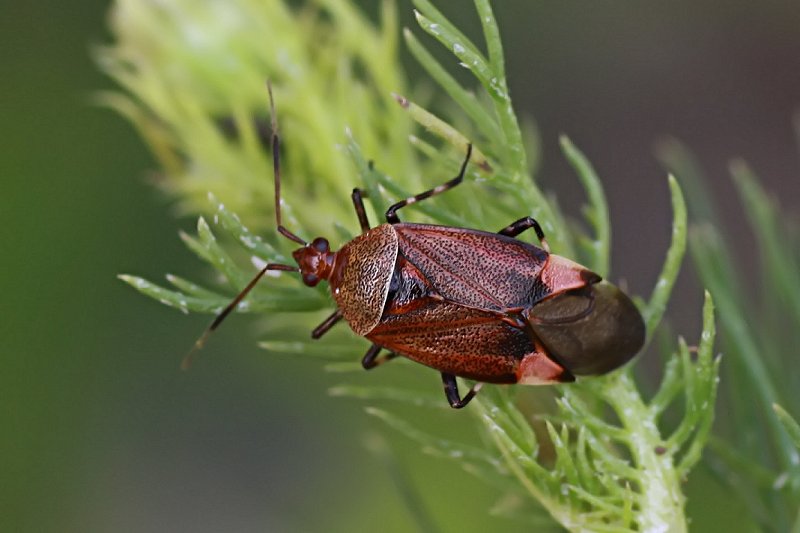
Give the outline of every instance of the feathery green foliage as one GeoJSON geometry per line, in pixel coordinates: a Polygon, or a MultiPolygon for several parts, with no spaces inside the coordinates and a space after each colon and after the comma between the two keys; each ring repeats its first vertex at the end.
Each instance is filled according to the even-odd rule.
{"type": "Polygon", "coordinates": [[[697,271],[717,303],[721,334],[721,343],[727,362],[722,396],[728,409],[729,425],[720,430],[710,443],[715,458],[709,464],[722,484],[740,499],[740,505],[763,531],[800,531],[800,458],[798,425],[790,413],[800,413],[798,373],[789,370],[794,366],[800,320],[800,274],[797,242],[791,221],[782,215],[776,202],[762,189],[755,174],[743,161],[736,160],[731,163],[731,174],[748,222],[756,238],[756,249],[746,251],[734,245],[742,239],[728,233],[720,219],[701,167],[689,150],[676,140],[666,140],[658,146],[659,157],[670,171],[681,172],[693,193],[688,207],[697,223],[690,232],[690,248],[697,271]],[[761,271],[755,279],[747,279],[742,267],[750,259],[756,259],[761,271]]]}
{"type": "MultiPolygon", "coordinates": [[[[170,275],[171,290],[133,276],[120,276],[136,289],[182,311],[217,312],[254,274],[245,261],[289,263],[289,245],[269,223],[272,203],[264,80],[272,79],[286,156],[283,160],[284,222],[305,238],[325,232],[324,221],[342,221],[336,232],[342,243],[354,234],[355,222],[346,194],[356,184],[368,192],[373,222],[392,203],[440,182],[457,171],[467,141],[476,147],[465,185],[432,201],[411,205],[407,217],[460,226],[498,230],[508,224],[508,213],[538,218],[555,253],[580,259],[605,276],[610,270],[611,230],[602,184],[587,158],[564,136],[561,147],[587,192],[587,234],[569,231],[563,214],[547,200],[531,177],[522,136],[508,90],[499,30],[488,0],[474,0],[485,38],[485,53],[427,0],[415,0],[418,26],[453,55],[475,78],[477,91],[461,85],[409,29],[402,32],[409,51],[455,105],[456,115],[444,117],[413,102],[397,58],[395,5],[384,1],[381,29],[376,28],[345,0],[318,0],[294,11],[279,1],[240,0],[221,4],[176,0],[170,3],[118,0],[112,25],[118,42],[98,52],[98,61],[126,92],[101,95],[101,100],[133,121],[160,161],[164,174],[160,183],[183,212],[211,215],[220,242],[201,216],[196,237],[181,235],[188,247],[224,277],[226,287],[213,289],[170,275]],[[415,122],[427,133],[412,134],[415,122]]],[[[574,531],[686,531],[682,482],[699,459],[713,421],[719,359],[714,357],[714,318],[711,297],[707,294],[696,358],[682,339],[669,358],[661,388],[649,403],[642,397],[629,366],[609,375],[556,388],[555,413],[528,413],[515,388],[487,386],[466,410],[463,423],[474,423],[486,440],[482,443],[458,442],[428,434],[389,408],[367,407],[367,412],[418,443],[429,453],[448,459],[512,497],[495,506],[497,514],[524,516],[540,524],[555,523],[574,531]],[[667,408],[682,413],[679,424],[670,430],[661,421],[667,408]],[[523,502],[524,511],[503,502],[523,502]]],[[[284,273],[264,280],[236,310],[269,313],[268,351],[321,357],[333,372],[356,371],[359,342],[352,336],[336,335],[314,344],[286,325],[285,313],[332,307],[324,289],[304,288],[296,276],[284,273]]],[[[650,339],[665,311],[685,251],[687,230],[686,208],[677,180],[669,178],[674,215],[672,239],[660,277],[642,309],[650,339]]],[[[331,388],[333,395],[448,409],[440,392],[346,384],[331,388]]]]}

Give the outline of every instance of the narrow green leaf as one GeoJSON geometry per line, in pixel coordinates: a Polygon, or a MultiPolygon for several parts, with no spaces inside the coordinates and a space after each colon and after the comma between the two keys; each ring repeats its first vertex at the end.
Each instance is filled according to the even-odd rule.
{"type": "Polygon", "coordinates": [[[499,83],[505,84],[506,75],[505,70],[503,48],[498,26],[492,10],[489,0],[475,0],[475,4],[480,20],[488,52],[489,62],[499,83]]]}
{"type": "Polygon", "coordinates": [[[127,283],[133,287],[138,291],[167,305],[178,309],[185,313],[189,311],[208,313],[216,313],[222,310],[229,300],[226,297],[220,296],[216,298],[200,298],[186,295],[182,293],[166,289],[150,282],[142,278],[123,274],[118,276],[119,279],[127,283]]]}
{"type": "Polygon", "coordinates": [[[414,5],[418,11],[417,17],[421,14],[432,23],[436,25],[434,31],[442,30],[448,34],[454,36],[460,42],[469,47],[472,53],[480,56],[480,53],[476,46],[456,27],[428,0],[413,0],[414,5]]]}
{"type": "Polygon", "coordinates": [[[348,361],[344,362],[338,362],[328,363],[323,366],[323,370],[328,373],[347,374],[352,374],[363,373],[363,367],[361,363],[354,361],[348,361]]]}
{"type": "Polygon", "coordinates": [[[417,9],[415,16],[421,28],[438,40],[460,60],[465,67],[473,71],[478,78],[488,80],[492,78],[492,72],[486,59],[470,39],[469,39],[459,30],[439,11],[427,0],[414,0],[414,4],[417,9]]]}
{"type": "Polygon", "coordinates": [[[672,238],[663,267],[648,304],[643,312],[647,329],[648,344],[664,313],[674,285],[680,270],[681,263],[685,253],[687,236],[687,216],[685,203],[680,186],[675,178],[670,175],[669,180],[673,212],[672,238]]]}
{"type": "MultiPolygon", "coordinates": [[[[714,345],[716,334],[714,304],[710,293],[706,292],[703,310],[703,329],[697,352],[696,372],[694,380],[694,392],[687,387],[686,414],[684,420],[691,420],[694,427],[694,436],[677,467],[680,476],[685,477],[691,469],[700,459],[702,451],[706,446],[714,418],[715,408],[719,378],[719,367],[721,359],[714,356],[714,345]]],[[[682,437],[676,437],[676,441],[680,441],[682,437]]]]}
{"type": "Polygon", "coordinates": [[[417,21],[421,28],[438,40],[459,59],[461,65],[470,70],[482,85],[490,91],[490,95],[494,98],[506,97],[500,91],[496,84],[492,83],[494,75],[487,61],[471,42],[465,39],[461,32],[453,32],[437,23],[433,22],[419,12],[415,12],[417,21]]]}
{"type": "Polygon", "coordinates": [[[688,439],[694,430],[700,414],[698,406],[695,401],[696,395],[695,391],[698,386],[696,375],[696,370],[692,362],[688,347],[683,338],[679,339],[678,357],[680,365],[684,396],[685,408],[685,413],[678,427],[673,433],[667,441],[666,446],[669,450],[675,450],[681,447],[688,439]]]}
{"type": "MultiPolygon", "coordinates": [[[[519,435],[518,430],[512,429],[511,434],[507,429],[507,423],[508,419],[495,404],[483,397],[479,396],[472,401],[470,406],[475,405],[475,413],[488,431],[490,436],[494,439],[499,439],[495,442],[504,454],[509,454],[506,458],[506,463],[509,468],[519,478],[520,474],[524,476],[519,468],[533,471],[544,482],[549,476],[548,471],[542,466],[536,462],[535,458],[526,448],[530,449],[530,443],[522,442],[512,437],[513,434],[519,435]],[[512,457],[515,465],[507,460],[512,457]]],[[[525,487],[527,482],[520,479],[525,487]]]]}
{"type": "Polygon", "coordinates": [[[532,427],[530,422],[526,417],[519,409],[512,399],[506,396],[502,402],[503,408],[508,415],[509,422],[515,428],[517,440],[521,443],[525,452],[531,457],[538,458],[540,451],[540,447],[538,439],[532,427]]]}
{"type": "MultiPolygon", "coordinates": [[[[587,433],[589,430],[585,427],[578,427],[577,432],[575,451],[575,463],[580,479],[580,485],[593,494],[602,494],[603,486],[599,479],[604,474],[596,471],[590,458],[590,451],[587,440],[587,433]]],[[[619,486],[615,482],[614,486],[619,486]]]]}
{"type": "Polygon", "coordinates": [[[649,409],[658,417],[667,409],[672,402],[680,393],[683,387],[681,369],[681,360],[678,354],[674,353],[668,360],[665,366],[664,375],[658,390],[649,403],[649,409]]]}
{"type": "Polygon", "coordinates": [[[729,249],[716,227],[710,224],[704,223],[695,225],[689,231],[689,244],[694,263],[700,272],[702,281],[709,289],[721,310],[730,309],[732,313],[742,314],[745,308],[744,291],[740,290],[743,283],[735,269],[737,262],[734,255],[729,249]]]}
{"type": "Polygon", "coordinates": [[[552,518],[539,508],[529,506],[529,500],[525,499],[520,495],[516,493],[503,495],[489,510],[489,514],[492,516],[514,521],[528,525],[535,531],[551,531],[555,526],[552,518]]]}
{"type": "Polygon", "coordinates": [[[388,441],[382,435],[372,434],[366,440],[366,447],[381,460],[384,467],[389,473],[397,490],[409,513],[413,518],[416,526],[415,530],[424,533],[437,533],[439,529],[429,511],[422,500],[422,495],[411,479],[411,471],[401,463],[393,452],[388,441]]]}
{"type": "Polygon", "coordinates": [[[490,58],[490,62],[494,75],[488,86],[484,83],[484,87],[495,103],[495,109],[501,128],[504,133],[510,159],[506,161],[509,167],[514,170],[517,175],[524,176],[528,166],[524,142],[518,120],[513,108],[506,79],[502,43],[497,23],[488,0],[476,0],[475,4],[479,14],[490,58]]]}
{"type": "Polygon", "coordinates": [[[488,465],[496,470],[501,464],[496,457],[481,449],[465,445],[461,443],[433,436],[416,428],[415,424],[404,420],[384,410],[373,407],[365,407],[367,413],[381,420],[393,429],[420,444],[426,452],[442,458],[453,460],[469,460],[488,465]]]}
{"type": "Polygon", "coordinates": [[[491,139],[500,138],[502,132],[497,124],[472,93],[463,88],[438,62],[416,38],[410,30],[404,29],[403,34],[410,52],[425,70],[464,111],[475,122],[476,130],[491,139]]]}
{"type": "Polygon", "coordinates": [[[593,430],[596,434],[603,435],[624,444],[629,444],[629,432],[607,422],[600,417],[595,415],[595,411],[581,401],[579,395],[574,393],[570,390],[566,390],[561,398],[557,400],[558,405],[563,412],[569,416],[564,419],[577,427],[585,426],[593,430]]]}
{"type": "MultiPolygon", "coordinates": [[[[562,431],[558,432],[553,424],[548,420],[546,423],[546,428],[556,455],[556,461],[552,471],[561,478],[562,486],[579,486],[579,473],[573,461],[568,429],[566,425],[562,425],[562,431]]],[[[574,509],[579,509],[580,505],[576,496],[575,492],[562,490],[561,496],[569,502],[569,506],[574,509]]]]}
{"type": "MultiPolygon", "coordinates": [[[[395,98],[402,107],[407,110],[413,120],[432,133],[440,137],[456,148],[461,153],[466,154],[467,147],[471,142],[468,138],[445,121],[438,117],[404,97],[396,94],[395,98]]],[[[481,152],[479,148],[473,144],[471,158],[471,162],[476,165],[485,168],[490,168],[485,155],[481,152]]]]}
{"type": "MultiPolygon", "coordinates": [[[[550,496],[555,491],[555,487],[550,487],[546,485],[550,478],[549,472],[531,458],[522,452],[514,441],[510,439],[502,427],[495,422],[490,412],[482,408],[481,404],[477,403],[478,407],[481,411],[481,419],[491,438],[503,456],[507,467],[516,477],[522,486],[534,499],[539,501],[553,516],[558,517],[562,510],[557,501],[550,496]]],[[[476,404],[474,399],[472,404],[476,404]]]]}
{"type": "Polygon", "coordinates": [[[598,471],[604,474],[599,480],[605,484],[614,483],[618,483],[620,478],[633,481],[641,481],[641,471],[628,460],[616,456],[617,451],[613,449],[599,436],[592,435],[587,441],[591,448],[594,455],[593,460],[598,471]]]}
{"type": "Polygon", "coordinates": [[[718,461],[715,462],[726,469],[722,478],[726,483],[736,475],[736,482],[740,481],[740,476],[748,477],[751,493],[755,495],[755,489],[772,490],[778,474],[753,461],[753,457],[745,456],[735,448],[733,443],[719,437],[711,435],[708,440],[708,447],[718,461]]]}
{"type": "MultiPolygon", "coordinates": [[[[425,0],[414,1],[421,12],[417,14],[417,20],[421,28],[436,38],[459,59],[462,65],[469,69],[483,86],[493,101],[500,126],[505,138],[497,145],[504,151],[504,163],[514,171],[513,177],[516,182],[520,182],[527,168],[522,138],[516,116],[513,110],[504,77],[498,75],[477,48],[459,32],[437,11],[425,0]]],[[[496,25],[492,16],[490,21],[481,23],[494,26],[492,33],[497,32],[496,25]]]]}
{"type": "Polygon", "coordinates": [[[539,451],[539,446],[535,435],[527,421],[522,420],[517,408],[511,403],[502,398],[499,391],[493,390],[486,391],[485,387],[481,394],[481,400],[491,413],[494,422],[515,445],[522,455],[535,459],[539,451]]]}
{"type": "Polygon", "coordinates": [[[444,399],[439,395],[428,394],[417,391],[404,388],[397,388],[385,386],[359,386],[343,384],[329,388],[328,392],[331,396],[355,398],[365,400],[388,400],[401,402],[420,407],[437,408],[443,409],[450,408],[444,399]]]}
{"type": "Polygon", "coordinates": [[[623,507],[620,514],[621,516],[621,523],[626,527],[630,529],[634,521],[634,516],[633,509],[635,502],[635,498],[632,490],[631,489],[630,483],[625,483],[624,488],[625,492],[625,496],[623,499],[623,507]]]}
{"type": "Polygon", "coordinates": [[[751,226],[756,233],[758,246],[765,261],[764,267],[767,281],[774,285],[775,295],[785,303],[793,317],[795,323],[800,324],[800,299],[795,288],[800,287],[800,269],[791,249],[787,244],[788,238],[780,233],[778,209],[760,186],[755,175],[743,161],[734,161],[731,165],[731,171],[751,226]]]}
{"type": "Polygon", "coordinates": [[[773,409],[784,428],[796,447],[800,450],[800,424],[782,407],[777,403],[773,405],[773,409]]]}
{"type": "MultiPolygon", "coordinates": [[[[765,414],[761,418],[767,427],[770,437],[779,450],[778,456],[784,469],[790,467],[795,450],[774,413],[770,412],[772,405],[778,401],[777,390],[767,369],[750,323],[745,319],[733,297],[739,288],[734,285],[727,285],[731,278],[715,276],[723,267],[716,266],[719,259],[715,252],[720,250],[723,246],[713,229],[707,227],[693,238],[692,253],[701,276],[713,295],[719,310],[719,321],[724,330],[731,359],[736,358],[743,369],[738,375],[754,394],[757,405],[749,397],[745,403],[757,411],[765,414]]],[[[734,409],[733,413],[741,427],[752,426],[752,420],[739,409],[734,409]]]]}
{"type": "Polygon", "coordinates": [[[273,246],[266,242],[260,237],[254,234],[246,227],[242,223],[238,216],[232,212],[212,194],[209,192],[209,201],[217,208],[214,217],[215,223],[219,223],[225,231],[232,235],[244,248],[265,261],[284,263],[289,263],[291,260],[277,251],[273,246]]]}
{"type": "MultiPolygon", "coordinates": [[[[228,253],[227,254],[217,242],[216,238],[204,218],[200,217],[197,224],[198,239],[197,241],[205,252],[205,259],[210,262],[213,267],[223,274],[233,288],[237,291],[246,286],[252,277],[256,273],[254,268],[251,275],[247,276],[235,263],[228,253]]],[[[194,251],[198,251],[194,245],[193,239],[187,238],[186,234],[180,234],[185,243],[191,247],[194,251]]]]}
{"type": "Polygon", "coordinates": [[[689,214],[693,222],[709,223],[719,227],[719,220],[714,205],[713,197],[708,188],[708,180],[699,163],[689,149],[677,139],[668,138],[659,142],[656,146],[656,153],[658,158],[670,174],[680,177],[686,193],[689,214]]]}
{"type": "Polygon", "coordinates": [[[166,279],[179,290],[188,295],[203,299],[217,300],[221,298],[221,295],[182,278],[171,274],[167,274],[166,279]]]}
{"type": "Polygon", "coordinates": [[[326,339],[326,343],[310,343],[306,341],[274,340],[263,341],[258,343],[259,347],[274,354],[291,355],[318,358],[325,360],[357,360],[359,354],[358,349],[350,345],[343,345],[330,342],[326,339]]]}
{"type": "MultiPolygon", "coordinates": [[[[585,490],[579,486],[569,485],[569,491],[580,497],[580,499],[589,504],[594,508],[602,510],[606,512],[610,516],[616,517],[620,515],[620,508],[617,502],[613,502],[585,490]]],[[[625,529],[618,526],[616,526],[617,530],[623,530],[625,529]]]]}
{"type": "Polygon", "coordinates": [[[611,237],[610,220],[607,203],[601,182],[595,170],[589,161],[580,150],[578,150],[567,136],[563,135],[560,138],[561,149],[580,178],[589,200],[589,205],[587,215],[588,220],[594,231],[595,237],[592,243],[592,262],[588,266],[603,277],[607,277],[610,269],[610,257],[611,237]]]}

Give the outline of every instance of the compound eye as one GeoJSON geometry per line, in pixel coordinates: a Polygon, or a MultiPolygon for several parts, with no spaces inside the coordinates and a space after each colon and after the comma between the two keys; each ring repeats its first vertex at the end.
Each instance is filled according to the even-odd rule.
{"type": "Polygon", "coordinates": [[[324,238],[319,237],[315,239],[311,244],[312,248],[321,253],[325,253],[329,251],[329,245],[328,241],[324,238]]]}

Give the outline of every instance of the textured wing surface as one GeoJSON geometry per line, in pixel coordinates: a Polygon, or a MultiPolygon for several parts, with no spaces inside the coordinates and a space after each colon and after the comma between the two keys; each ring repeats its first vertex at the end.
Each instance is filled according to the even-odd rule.
{"type": "Polygon", "coordinates": [[[368,339],[387,349],[401,354],[413,360],[447,373],[487,382],[502,383],[517,382],[516,369],[521,358],[535,351],[535,346],[525,331],[503,321],[494,313],[428,298],[415,300],[413,305],[396,314],[384,314],[380,323],[367,335],[368,339]]]}
{"type": "Polygon", "coordinates": [[[450,301],[477,308],[499,311],[520,307],[528,307],[536,303],[550,291],[540,282],[539,276],[548,257],[547,251],[507,236],[475,230],[430,225],[401,223],[392,226],[398,234],[399,254],[415,265],[438,293],[450,301]]]}
{"type": "Polygon", "coordinates": [[[336,265],[331,281],[333,296],[344,318],[358,335],[364,335],[380,321],[396,260],[398,247],[396,233],[391,225],[385,224],[374,228],[352,240],[337,253],[336,265]]]}

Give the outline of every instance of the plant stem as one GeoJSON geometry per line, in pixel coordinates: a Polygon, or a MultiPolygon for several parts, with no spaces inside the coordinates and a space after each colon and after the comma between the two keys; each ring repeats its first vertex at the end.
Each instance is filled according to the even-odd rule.
{"type": "Polygon", "coordinates": [[[614,374],[603,380],[601,386],[603,395],[608,403],[613,407],[623,426],[629,433],[631,454],[636,467],[641,474],[640,478],[641,486],[637,521],[641,530],[647,532],[687,532],[687,526],[684,511],[685,500],[680,488],[680,482],[674,466],[673,457],[670,451],[659,453],[662,440],[658,430],[654,414],[643,401],[628,370],[614,374]]]}

